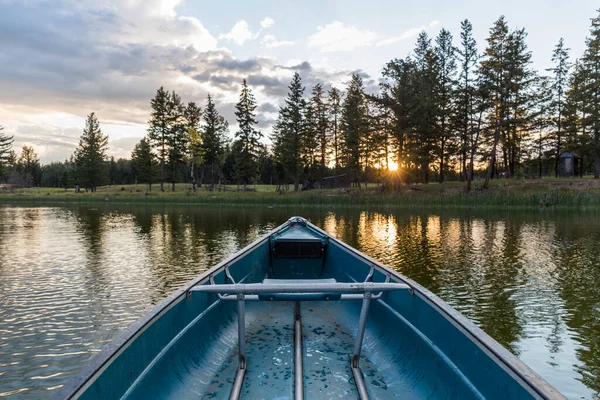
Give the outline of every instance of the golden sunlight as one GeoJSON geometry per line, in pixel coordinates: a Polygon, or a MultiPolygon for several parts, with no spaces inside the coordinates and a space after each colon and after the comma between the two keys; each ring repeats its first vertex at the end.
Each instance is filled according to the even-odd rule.
{"type": "Polygon", "coordinates": [[[394,171],[398,170],[398,163],[392,160],[389,160],[388,162],[388,166],[390,171],[394,171]]]}

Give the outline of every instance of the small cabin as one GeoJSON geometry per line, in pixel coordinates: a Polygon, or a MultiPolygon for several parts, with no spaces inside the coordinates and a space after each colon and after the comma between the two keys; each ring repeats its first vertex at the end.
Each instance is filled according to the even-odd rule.
{"type": "Polygon", "coordinates": [[[314,187],[321,189],[329,189],[349,187],[351,184],[351,176],[348,174],[342,174],[338,175],[326,177],[319,181],[315,182],[314,187]]]}
{"type": "Polygon", "coordinates": [[[559,177],[583,177],[583,162],[582,157],[573,152],[562,152],[559,157],[559,177]]]}

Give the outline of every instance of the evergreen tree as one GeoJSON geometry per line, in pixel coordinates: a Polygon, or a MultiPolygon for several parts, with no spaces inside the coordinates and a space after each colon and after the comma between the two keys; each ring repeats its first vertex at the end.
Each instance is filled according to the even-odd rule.
{"type": "Polygon", "coordinates": [[[259,173],[259,183],[271,185],[274,183],[275,173],[276,175],[275,162],[274,157],[272,156],[265,145],[261,145],[258,153],[259,173]]]}
{"type": "Polygon", "coordinates": [[[308,107],[311,111],[312,118],[309,122],[310,128],[310,136],[314,138],[318,145],[319,178],[323,180],[327,162],[327,150],[329,143],[328,139],[329,122],[327,113],[328,109],[322,84],[319,83],[314,86],[308,107]]]}
{"type": "Polygon", "coordinates": [[[482,91],[489,100],[490,107],[487,118],[491,135],[491,145],[488,168],[485,181],[483,185],[483,189],[487,189],[494,169],[496,165],[496,158],[497,148],[508,112],[507,107],[508,94],[507,89],[507,67],[505,61],[508,44],[509,31],[504,16],[501,16],[490,30],[490,36],[486,39],[488,44],[479,71],[481,78],[482,91]]]}
{"type": "Polygon", "coordinates": [[[118,169],[117,163],[115,160],[114,156],[111,156],[109,162],[108,175],[109,173],[109,184],[114,186],[117,182],[119,172],[118,169]]]}
{"type": "Polygon", "coordinates": [[[160,164],[160,190],[164,192],[164,182],[166,178],[165,171],[165,166],[169,152],[168,143],[170,118],[169,111],[169,93],[161,86],[157,91],[155,96],[151,101],[151,116],[149,123],[148,136],[152,145],[156,150],[160,164]]]}
{"type": "Polygon", "coordinates": [[[594,179],[600,178],[600,14],[592,20],[590,33],[586,40],[586,49],[581,60],[581,69],[579,95],[582,100],[581,107],[583,115],[581,122],[585,131],[589,133],[592,152],[594,160],[594,179]]]}
{"type": "Polygon", "coordinates": [[[435,53],[437,65],[437,96],[438,140],[437,146],[439,163],[439,182],[443,183],[449,157],[451,152],[449,148],[453,143],[451,135],[452,129],[451,122],[453,118],[454,106],[453,102],[454,98],[454,91],[456,68],[456,50],[452,43],[453,39],[449,31],[445,29],[442,29],[436,39],[435,53]]]}
{"type": "Polygon", "coordinates": [[[172,191],[175,191],[175,184],[178,178],[178,169],[183,164],[186,153],[188,140],[188,122],[185,113],[185,107],[179,95],[172,91],[169,96],[167,104],[167,108],[168,122],[166,142],[168,150],[167,158],[170,169],[170,178],[172,185],[172,191]]]}
{"type": "Polygon", "coordinates": [[[157,171],[156,158],[152,151],[152,148],[148,139],[143,137],[134,147],[131,157],[135,175],[136,177],[136,182],[148,185],[148,190],[152,191],[152,185],[156,180],[157,171]]]}
{"type": "Polygon", "coordinates": [[[568,80],[568,86],[565,95],[566,99],[565,101],[563,125],[564,129],[564,147],[573,150],[579,151],[582,156],[587,155],[584,144],[587,142],[587,136],[582,122],[585,115],[583,112],[583,103],[584,99],[582,95],[583,79],[583,74],[580,61],[576,60],[573,66],[573,70],[568,80]]]}
{"type": "Polygon", "coordinates": [[[362,79],[358,74],[354,73],[351,78],[342,108],[341,129],[345,139],[346,165],[349,173],[360,190],[361,187],[361,145],[367,129],[366,122],[367,111],[362,79]]]}
{"type": "Polygon", "coordinates": [[[239,129],[236,133],[236,140],[239,146],[234,146],[235,162],[235,175],[238,182],[242,184],[245,191],[246,185],[252,182],[258,173],[258,159],[259,141],[262,135],[255,127],[257,124],[255,113],[256,107],[256,102],[254,96],[248,87],[245,78],[242,84],[242,88],[239,101],[236,105],[236,109],[235,114],[239,129]]]}
{"type": "Polygon", "coordinates": [[[383,170],[389,170],[389,162],[391,149],[390,140],[394,124],[393,125],[392,111],[385,103],[380,96],[366,96],[367,111],[366,118],[366,135],[364,141],[364,158],[365,174],[367,178],[379,182],[381,181],[383,170]]]}
{"type": "MultiPolygon", "coordinates": [[[[396,157],[399,167],[410,168],[412,159],[414,161],[414,152],[409,152],[410,143],[414,126],[413,115],[415,108],[417,94],[416,89],[416,68],[414,62],[409,58],[402,60],[396,59],[387,63],[382,72],[384,78],[380,84],[381,88],[380,102],[389,109],[390,126],[392,143],[395,150],[396,157]]],[[[403,174],[399,174],[402,181],[404,179],[403,174]]]]}
{"type": "Polygon", "coordinates": [[[508,100],[507,104],[508,116],[502,143],[503,163],[507,177],[514,177],[521,173],[522,157],[527,151],[526,144],[530,137],[536,116],[536,103],[539,98],[535,90],[539,77],[531,68],[531,53],[528,49],[525,41],[527,34],[524,29],[519,29],[510,33],[506,55],[506,60],[508,75],[508,100]]]}
{"type": "Polygon", "coordinates": [[[411,97],[412,140],[410,142],[412,148],[406,149],[415,156],[415,162],[420,169],[419,180],[424,183],[429,183],[429,168],[432,162],[436,148],[437,129],[436,124],[439,109],[437,101],[438,79],[439,72],[438,68],[437,57],[431,46],[431,40],[425,32],[420,32],[414,52],[415,72],[414,76],[415,80],[412,84],[414,88],[416,96],[411,97]]]}
{"type": "Polygon", "coordinates": [[[476,122],[477,116],[475,112],[476,74],[475,68],[479,59],[476,42],[473,36],[472,25],[468,20],[461,21],[461,44],[457,51],[459,67],[459,76],[457,81],[456,96],[456,111],[455,116],[456,120],[454,124],[458,132],[459,140],[460,176],[461,180],[467,177],[467,191],[469,191],[471,179],[468,178],[473,174],[473,160],[470,160],[470,156],[474,154],[477,148],[476,133],[476,122]],[[467,160],[469,157],[469,167],[467,172],[467,160]]]}
{"type": "Polygon", "coordinates": [[[341,117],[341,110],[342,96],[338,88],[332,87],[328,93],[328,101],[327,105],[328,109],[328,126],[330,127],[328,140],[331,145],[331,157],[334,163],[335,174],[338,175],[338,170],[342,163],[343,143],[339,130],[339,126],[341,117]]]}
{"type": "Polygon", "coordinates": [[[553,135],[549,134],[548,130],[553,123],[555,118],[553,107],[555,103],[553,83],[552,77],[540,77],[536,85],[535,93],[537,98],[533,121],[534,138],[529,147],[530,160],[533,160],[535,154],[537,157],[538,173],[540,178],[544,175],[544,160],[548,158],[554,158],[552,154],[549,157],[548,150],[552,150],[549,146],[554,147],[551,142],[553,135]]]}
{"type": "MultiPolygon", "coordinates": [[[[201,108],[193,102],[189,102],[184,111],[184,115],[187,133],[188,134],[187,139],[189,158],[190,168],[190,174],[192,182],[192,190],[196,192],[196,166],[201,163],[202,157],[202,152],[201,145],[202,141],[200,136],[202,113],[201,108]]],[[[200,184],[202,184],[202,178],[201,176],[200,184]]]]}
{"type": "Polygon", "coordinates": [[[294,190],[298,192],[302,169],[302,158],[305,147],[304,135],[306,131],[305,110],[306,104],[303,98],[304,87],[302,87],[300,75],[296,72],[293,77],[289,87],[288,97],[285,101],[285,105],[280,108],[279,116],[274,128],[273,141],[273,149],[277,162],[281,164],[288,175],[291,176],[294,182],[294,190]]]}
{"type": "Polygon", "coordinates": [[[60,176],[59,182],[59,186],[65,189],[65,191],[74,184],[74,181],[76,172],[73,164],[66,160],[64,164],[64,168],[60,176]]]}
{"type": "Polygon", "coordinates": [[[7,173],[12,146],[13,140],[13,136],[9,136],[3,133],[4,128],[0,125],[0,178],[4,177],[7,173]]]}
{"type": "Polygon", "coordinates": [[[218,175],[224,158],[226,142],[226,136],[228,132],[228,124],[224,117],[220,115],[210,95],[208,95],[207,104],[203,115],[204,123],[201,136],[202,141],[201,148],[203,166],[207,167],[210,171],[210,181],[214,186],[216,173],[218,175]]]}
{"type": "Polygon", "coordinates": [[[107,181],[108,177],[105,165],[106,155],[106,151],[108,147],[108,137],[102,134],[95,113],[92,113],[87,116],[85,127],[74,155],[77,172],[78,184],[83,187],[95,192],[98,186],[103,184],[107,181]]]}
{"type": "MultiPolygon", "coordinates": [[[[189,155],[190,171],[192,182],[192,188],[193,192],[196,192],[197,186],[196,178],[197,176],[197,166],[202,164],[202,144],[201,133],[192,127],[188,127],[188,151],[189,155]]],[[[203,176],[204,170],[202,167],[202,171],[200,177],[200,186],[203,182],[203,176]]]]}
{"type": "Polygon", "coordinates": [[[553,52],[552,57],[553,67],[547,70],[552,73],[551,82],[551,86],[552,100],[550,104],[550,111],[552,114],[551,120],[555,131],[554,136],[555,177],[559,177],[559,157],[562,150],[563,142],[563,123],[566,100],[566,94],[568,87],[569,74],[571,66],[569,59],[569,49],[565,47],[563,38],[560,39],[553,52]]]}

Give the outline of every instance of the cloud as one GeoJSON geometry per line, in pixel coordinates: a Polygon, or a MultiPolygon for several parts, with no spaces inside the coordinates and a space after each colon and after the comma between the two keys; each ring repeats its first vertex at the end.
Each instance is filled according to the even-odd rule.
{"type": "Polygon", "coordinates": [[[263,102],[257,107],[257,111],[265,113],[277,113],[279,110],[278,106],[268,102],[263,102]]]}
{"type": "Polygon", "coordinates": [[[109,154],[118,157],[129,156],[134,143],[145,134],[150,110],[150,100],[160,86],[176,91],[184,101],[194,101],[203,106],[209,91],[223,116],[229,121],[232,134],[236,130],[234,110],[243,78],[247,78],[261,108],[259,116],[261,129],[268,130],[279,105],[286,95],[293,71],[299,71],[308,94],[316,83],[343,85],[351,70],[332,70],[326,66],[319,68],[302,59],[289,60],[285,63],[269,57],[237,58],[226,48],[217,48],[217,39],[208,32],[196,18],[177,14],[179,0],[108,0],[100,5],[95,0],[54,0],[50,2],[3,2],[0,14],[0,121],[9,135],[15,135],[15,147],[25,144],[33,145],[44,163],[65,158],[72,154],[82,130],[85,117],[92,110],[98,115],[102,130],[109,135],[110,147],[109,154]]]}
{"type": "Polygon", "coordinates": [[[262,38],[261,43],[262,44],[266,47],[271,48],[275,48],[289,46],[295,45],[293,41],[287,41],[285,40],[281,41],[277,40],[275,36],[270,34],[266,35],[262,38]]]}
{"type": "Polygon", "coordinates": [[[294,71],[309,71],[313,69],[312,65],[309,62],[306,61],[295,64],[288,66],[276,65],[275,68],[294,71]]]}
{"type": "Polygon", "coordinates": [[[275,22],[273,19],[269,17],[265,17],[260,23],[261,27],[265,29],[269,28],[273,26],[275,22]]]}
{"type": "Polygon", "coordinates": [[[108,153],[116,158],[130,158],[134,146],[140,141],[140,137],[136,136],[128,136],[109,141],[109,149],[108,153]]]}
{"type": "Polygon", "coordinates": [[[324,26],[319,26],[316,32],[308,38],[308,46],[318,48],[322,52],[333,52],[350,51],[360,47],[365,47],[370,45],[379,38],[378,34],[366,29],[362,29],[352,26],[347,26],[337,20],[324,26]]]}
{"type": "Polygon", "coordinates": [[[439,21],[435,20],[428,24],[420,27],[410,29],[398,36],[385,39],[378,42],[376,46],[382,46],[391,44],[413,37],[417,35],[421,32],[429,28],[433,28],[439,24],[439,21]]]}
{"type": "Polygon", "coordinates": [[[73,128],[65,128],[48,124],[42,125],[27,123],[16,125],[14,132],[15,140],[13,144],[13,150],[20,154],[23,145],[33,146],[36,151],[40,156],[40,162],[45,163],[51,161],[64,160],[72,155],[81,134],[81,129],[73,128]]]}
{"type": "Polygon", "coordinates": [[[232,41],[236,44],[241,46],[247,41],[256,39],[260,33],[254,34],[249,28],[248,23],[244,20],[239,20],[233,27],[228,34],[222,34],[217,37],[220,39],[226,39],[232,41]]]}

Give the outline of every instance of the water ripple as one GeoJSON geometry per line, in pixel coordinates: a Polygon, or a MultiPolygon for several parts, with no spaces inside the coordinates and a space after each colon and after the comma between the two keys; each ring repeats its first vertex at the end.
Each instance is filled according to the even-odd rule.
{"type": "Polygon", "coordinates": [[[500,215],[493,213],[446,213],[334,211],[245,210],[190,208],[48,208],[0,207],[0,397],[33,399],[48,398],[65,380],[123,330],[172,291],[294,214],[302,214],[342,240],[424,285],[445,300],[518,356],[570,398],[598,398],[600,394],[600,245],[600,219],[569,215],[500,215]]]}

